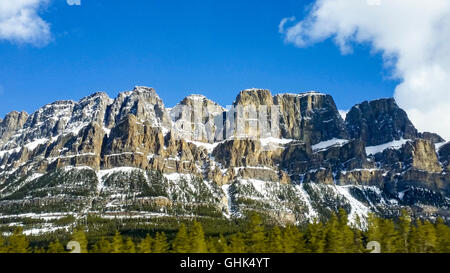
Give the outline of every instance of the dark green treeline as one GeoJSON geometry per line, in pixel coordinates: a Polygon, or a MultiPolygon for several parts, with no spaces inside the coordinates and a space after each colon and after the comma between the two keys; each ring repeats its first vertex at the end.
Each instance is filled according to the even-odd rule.
{"type": "MultiPolygon", "coordinates": [[[[303,227],[291,226],[282,227],[276,226],[269,228],[264,226],[260,216],[253,213],[249,218],[245,231],[226,235],[212,236],[206,236],[200,222],[194,221],[188,225],[180,224],[177,233],[170,240],[164,232],[158,232],[152,236],[148,234],[142,238],[134,238],[122,235],[117,231],[114,236],[102,238],[90,244],[83,228],[76,229],[71,235],[70,241],[77,241],[80,245],[82,253],[248,253],[361,253],[370,252],[365,247],[369,241],[377,241],[381,246],[381,253],[450,253],[450,229],[441,218],[434,223],[420,220],[412,221],[405,211],[401,216],[395,220],[378,218],[373,215],[369,216],[367,229],[363,231],[350,227],[347,221],[347,215],[344,210],[340,210],[338,214],[333,216],[325,223],[318,222],[309,224],[303,227]]],[[[21,229],[17,228],[12,235],[6,238],[0,236],[0,253],[63,253],[67,252],[63,243],[57,240],[51,242],[45,247],[31,247],[21,229]]]]}

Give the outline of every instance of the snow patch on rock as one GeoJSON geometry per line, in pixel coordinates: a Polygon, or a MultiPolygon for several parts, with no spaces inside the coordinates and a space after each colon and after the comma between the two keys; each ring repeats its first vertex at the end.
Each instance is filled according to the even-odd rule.
{"type": "Polygon", "coordinates": [[[382,153],[384,150],[389,149],[399,149],[410,140],[401,138],[403,139],[397,140],[396,140],[383,144],[375,146],[372,146],[366,147],[366,154],[369,155],[374,155],[378,153],[382,153]]]}
{"type": "Polygon", "coordinates": [[[340,147],[348,143],[349,141],[350,140],[343,139],[339,139],[333,138],[333,139],[321,142],[312,146],[312,150],[315,152],[316,152],[328,149],[332,147],[340,147]]]}

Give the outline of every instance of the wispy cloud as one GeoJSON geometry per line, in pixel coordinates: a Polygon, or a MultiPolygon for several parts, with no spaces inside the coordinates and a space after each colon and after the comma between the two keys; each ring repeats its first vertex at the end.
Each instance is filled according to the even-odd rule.
{"type": "Polygon", "coordinates": [[[413,0],[316,0],[305,19],[285,27],[291,18],[283,19],[280,24],[280,32],[284,34],[286,41],[300,47],[306,47],[330,38],[339,46],[343,54],[352,53],[352,43],[370,43],[374,51],[382,52],[386,65],[393,67],[395,77],[401,78],[401,83],[396,87],[395,96],[397,101],[408,113],[410,117],[419,129],[437,132],[450,141],[450,117],[449,113],[450,105],[450,36],[450,0],[435,0],[431,1],[413,0]]]}
{"type": "Polygon", "coordinates": [[[81,4],[81,0],[66,0],[68,5],[72,6],[75,5],[80,6],[81,4]]]}
{"type": "Polygon", "coordinates": [[[38,46],[45,45],[50,41],[51,38],[50,25],[41,18],[38,13],[39,9],[44,5],[48,3],[49,0],[0,0],[0,40],[5,40],[18,43],[30,43],[38,46]]]}
{"type": "Polygon", "coordinates": [[[289,22],[292,22],[296,20],[297,19],[293,16],[291,17],[283,18],[280,23],[279,26],[279,32],[282,33],[284,32],[285,25],[289,22]]]}

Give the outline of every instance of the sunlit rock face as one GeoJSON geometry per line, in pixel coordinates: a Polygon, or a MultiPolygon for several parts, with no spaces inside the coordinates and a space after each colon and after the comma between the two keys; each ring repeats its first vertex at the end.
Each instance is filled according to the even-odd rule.
{"type": "Polygon", "coordinates": [[[141,87],[137,87],[132,91],[120,93],[113,103],[108,107],[105,120],[107,128],[112,128],[129,114],[133,114],[139,121],[148,121],[152,127],[160,127],[166,130],[170,130],[171,126],[171,121],[170,116],[164,105],[163,101],[159,97],[153,88],[141,87]]]}
{"type": "Polygon", "coordinates": [[[346,129],[343,121],[337,109],[334,101],[331,96],[315,92],[310,92],[301,94],[281,94],[274,97],[275,104],[280,107],[280,119],[281,137],[302,140],[313,145],[317,143],[335,138],[340,139],[347,139],[347,134],[346,129]]]}
{"type": "Polygon", "coordinates": [[[173,122],[173,126],[174,130],[180,138],[193,141],[212,143],[223,138],[223,116],[225,109],[216,103],[201,95],[192,95],[185,98],[178,104],[170,110],[170,115],[173,122]]]}

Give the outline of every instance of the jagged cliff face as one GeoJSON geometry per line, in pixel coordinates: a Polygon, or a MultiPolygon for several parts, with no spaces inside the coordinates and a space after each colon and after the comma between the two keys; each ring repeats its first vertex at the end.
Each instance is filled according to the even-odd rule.
{"type": "Polygon", "coordinates": [[[283,138],[302,140],[312,145],[335,138],[340,139],[347,139],[347,134],[344,123],[331,96],[314,92],[300,94],[281,94],[274,97],[275,104],[279,106],[280,116],[280,125],[283,138]]]}
{"type": "Polygon", "coordinates": [[[159,127],[163,130],[170,130],[171,126],[171,122],[169,114],[165,108],[164,104],[153,88],[141,87],[136,87],[133,91],[121,93],[107,109],[106,112],[106,128],[112,128],[123,119],[127,117],[129,114],[133,114],[138,120],[150,122],[150,126],[159,127]]]}
{"type": "Polygon", "coordinates": [[[177,132],[178,137],[186,140],[213,143],[223,138],[223,118],[222,116],[225,110],[223,107],[201,95],[191,95],[182,100],[180,103],[170,110],[170,115],[173,122],[173,128],[175,132],[177,132]]]}
{"type": "Polygon", "coordinates": [[[22,128],[28,118],[28,114],[24,112],[20,113],[16,112],[10,112],[5,118],[5,119],[0,121],[0,143],[4,144],[8,141],[15,132],[22,128]]]}
{"type": "Polygon", "coordinates": [[[259,119],[260,123],[267,124],[266,130],[257,133],[251,131],[259,126],[252,126],[251,122],[246,123],[244,133],[245,136],[257,136],[257,138],[271,137],[278,138],[301,140],[312,145],[334,138],[343,139],[347,138],[347,134],[344,123],[331,96],[315,92],[311,92],[299,94],[279,94],[273,97],[269,90],[253,89],[242,91],[237,97],[233,107],[238,107],[255,109],[257,113],[252,116],[246,115],[242,115],[244,119],[259,119]]]}
{"type": "Polygon", "coordinates": [[[398,107],[394,99],[382,99],[373,101],[361,103],[351,108],[346,117],[346,121],[347,129],[351,138],[363,140],[367,146],[373,146],[401,139],[413,139],[418,137],[418,132],[407,116],[406,112],[398,107]]]}
{"type": "Polygon", "coordinates": [[[442,145],[439,150],[439,158],[441,163],[445,170],[445,171],[449,172],[450,170],[450,143],[445,143],[447,144],[442,145]]]}
{"type": "Polygon", "coordinates": [[[102,215],[121,212],[143,213],[147,215],[187,215],[198,214],[210,217],[238,217],[248,210],[262,211],[282,222],[303,222],[327,216],[333,211],[343,207],[349,212],[351,220],[362,219],[370,212],[388,216],[397,214],[401,208],[407,208],[419,216],[430,217],[441,216],[448,217],[450,186],[450,147],[436,134],[418,132],[402,109],[398,107],[393,99],[384,99],[358,104],[351,109],[344,123],[331,96],[315,92],[272,95],[269,90],[251,89],[240,92],[230,110],[224,108],[201,95],[190,95],[168,110],[153,88],[137,87],[132,91],[121,93],[113,100],[104,93],[96,93],[77,102],[59,101],[45,106],[32,114],[13,112],[0,121],[0,212],[3,216],[27,213],[95,213],[102,215]]]}

